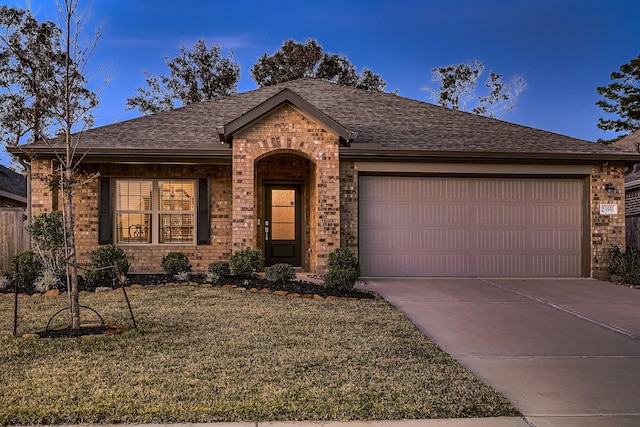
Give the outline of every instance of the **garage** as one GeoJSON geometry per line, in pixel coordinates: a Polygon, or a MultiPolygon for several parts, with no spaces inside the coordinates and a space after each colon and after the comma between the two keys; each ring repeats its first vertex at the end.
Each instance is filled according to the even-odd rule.
{"type": "Polygon", "coordinates": [[[581,277],[583,272],[584,182],[581,178],[530,177],[386,176],[359,176],[359,254],[364,276],[375,277],[435,277],[439,276],[482,277],[581,277]]]}

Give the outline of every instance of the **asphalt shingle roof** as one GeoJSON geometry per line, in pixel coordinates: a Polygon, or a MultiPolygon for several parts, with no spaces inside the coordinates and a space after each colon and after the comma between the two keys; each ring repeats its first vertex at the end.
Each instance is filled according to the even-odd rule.
{"type": "Polygon", "coordinates": [[[9,169],[4,166],[0,165],[0,190],[10,193],[26,197],[27,193],[27,182],[26,177],[9,169]]]}
{"type": "Polygon", "coordinates": [[[157,152],[164,150],[188,150],[193,149],[230,150],[227,146],[219,143],[218,128],[241,116],[287,87],[347,130],[357,132],[356,144],[369,144],[382,152],[386,150],[426,152],[493,153],[553,153],[598,155],[621,154],[619,149],[541,130],[450,109],[388,93],[371,92],[315,79],[302,79],[232,95],[216,100],[202,102],[173,110],[92,129],[83,134],[82,144],[106,150],[138,149],[142,151],[157,152]]]}

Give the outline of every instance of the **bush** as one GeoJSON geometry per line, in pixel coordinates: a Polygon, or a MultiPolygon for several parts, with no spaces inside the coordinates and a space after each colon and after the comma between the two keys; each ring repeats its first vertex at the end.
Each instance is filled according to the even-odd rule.
{"type": "Polygon", "coordinates": [[[208,268],[208,272],[209,272],[219,277],[225,276],[229,276],[231,273],[230,266],[228,262],[227,262],[220,261],[209,264],[208,268]]]}
{"type": "Polygon", "coordinates": [[[129,270],[130,265],[126,257],[126,253],[119,247],[114,245],[101,246],[90,252],[89,259],[88,268],[84,275],[85,281],[95,284],[111,284],[113,277],[113,269],[107,268],[115,264],[121,275],[126,276],[129,270]]]}
{"type": "Polygon", "coordinates": [[[324,276],[324,283],[327,288],[335,289],[341,291],[347,292],[352,290],[361,273],[361,268],[357,258],[348,248],[339,248],[329,254],[328,259],[328,268],[327,272],[324,276]]]}
{"type": "Polygon", "coordinates": [[[176,275],[180,273],[190,272],[192,267],[188,259],[184,253],[180,252],[170,252],[164,256],[161,262],[161,265],[166,274],[176,275]]]}
{"type": "Polygon", "coordinates": [[[43,268],[39,257],[33,251],[26,251],[13,256],[11,263],[13,273],[20,272],[21,276],[17,278],[18,282],[18,292],[29,292],[33,290],[33,285],[37,278],[42,275],[43,268]]]}
{"type": "Polygon", "coordinates": [[[640,250],[639,250],[628,245],[625,252],[615,244],[609,251],[610,259],[610,263],[608,269],[610,274],[620,276],[620,279],[623,284],[640,284],[640,250]]]}
{"type": "Polygon", "coordinates": [[[8,272],[4,271],[1,275],[0,273],[0,291],[11,291],[13,290],[12,281],[12,275],[8,272]]]}
{"type": "Polygon", "coordinates": [[[40,293],[44,293],[52,289],[63,289],[63,282],[60,276],[53,271],[49,269],[44,269],[43,273],[35,280],[34,285],[34,290],[40,293]]]}
{"type": "Polygon", "coordinates": [[[280,282],[285,283],[294,280],[296,276],[294,268],[290,264],[284,263],[279,263],[266,268],[266,279],[273,282],[280,282]]]}
{"type": "Polygon", "coordinates": [[[247,278],[254,277],[259,270],[261,270],[264,260],[261,251],[253,249],[247,248],[246,249],[238,251],[232,254],[230,262],[232,273],[237,276],[247,278]]]}
{"type": "Polygon", "coordinates": [[[65,264],[65,236],[62,212],[56,211],[49,213],[43,213],[34,217],[26,229],[30,233],[33,252],[39,255],[42,267],[47,272],[45,281],[54,284],[55,280],[65,276],[66,265],[65,264]]]}

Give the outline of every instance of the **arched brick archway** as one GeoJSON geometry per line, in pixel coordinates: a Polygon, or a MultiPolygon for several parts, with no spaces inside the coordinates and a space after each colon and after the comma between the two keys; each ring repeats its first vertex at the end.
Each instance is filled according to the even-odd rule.
{"type": "Polygon", "coordinates": [[[258,223],[262,207],[260,195],[264,182],[271,180],[275,182],[295,181],[304,184],[307,212],[305,216],[306,225],[304,251],[304,268],[312,272],[325,272],[327,254],[340,246],[340,227],[339,136],[323,128],[291,105],[285,104],[239,131],[233,138],[233,169],[232,174],[233,196],[233,252],[248,247],[257,248],[263,245],[258,236],[260,232],[258,223]],[[286,169],[287,161],[292,166],[296,163],[297,171],[281,171],[267,166],[274,162],[282,162],[286,169]],[[304,170],[308,171],[305,176],[300,172],[304,170]]]}

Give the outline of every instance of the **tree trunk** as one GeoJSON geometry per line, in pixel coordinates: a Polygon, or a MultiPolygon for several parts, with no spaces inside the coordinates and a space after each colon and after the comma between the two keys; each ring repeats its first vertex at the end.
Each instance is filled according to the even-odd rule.
{"type": "Polygon", "coordinates": [[[66,204],[65,228],[66,228],[68,250],[67,267],[67,282],[69,294],[70,310],[70,329],[76,329],[80,328],[80,310],[79,299],[78,276],[74,227],[73,202],[72,194],[73,190],[71,185],[72,173],[68,167],[65,171],[65,180],[67,184],[64,191],[66,204]]]}
{"type": "Polygon", "coordinates": [[[65,0],[66,22],[66,41],[65,76],[64,80],[65,112],[64,122],[65,126],[65,164],[63,181],[67,215],[65,220],[68,250],[67,257],[67,282],[69,290],[70,310],[70,329],[80,329],[80,312],[75,237],[73,206],[73,177],[74,155],[72,147],[72,129],[71,74],[71,46],[72,42],[71,27],[73,12],[77,3],[71,3],[65,0]]]}

